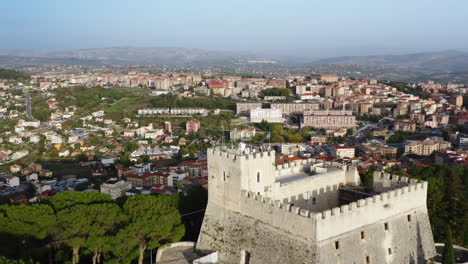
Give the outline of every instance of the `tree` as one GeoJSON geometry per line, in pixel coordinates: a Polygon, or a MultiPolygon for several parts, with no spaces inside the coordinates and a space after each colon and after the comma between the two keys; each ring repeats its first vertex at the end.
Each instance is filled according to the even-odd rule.
{"type": "Polygon", "coordinates": [[[0,223],[1,221],[0,230],[2,232],[7,232],[24,236],[33,236],[39,239],[43,239],[46,237],[49,230],[55,223],[55,216],[53,210],[49,205],[43,204],[33,204],[31,205],[4,205],[0,206],[0,223]]]}
{"type": "Polygon", "coordinates": [[[79,252],[81,247],[85,246],[85,241],[87,236],[90,231],[90,225],[91,225],[93,216],[89,214],[89,209],[91,205],[78,204],[68,208],[65,208],[57,212],[57,226],[54,230],[54,236],[58,241],[62,241],[73,249],[72,259],[72,263],[75,264],[79,263],[80,256],[79,252]]]}
{"type": "Polygon", "coordinates": [[[453,249],[452,234],[451,229],[449,224],[447,224],[446,238],[444,248],[442,259],[442,264],[455,264],[455,261],[453,249]]]}
{"type": "MultiPolygon", "coordinates": [[[[49,241],[48,236],[49,232],[55,226],[56,220],[53,209],[49,205],[43,204],[33,204],[31,205],[1,205],[0,208],[0,233],[5,234],[7,233],[16,236],[18,243],[13,240],[11,249],[20,250],[20,255],[21,255],[27,259],[32,258],[31,253],[35,252],[39,253],[40,250],[34,250],[34,245],[37,245],[39,240],[49,241]]],[[[48,248],[50,254],[50,247],[47,245],[40,248],[44,249],[48,248]]],[[[4,248],[8,248],[8,245],[4,245],[4,248]]],[[[19,254],[15,254],[16,258],[19,254]]]]}
{"type": "Polygon", "coordinates": [[[181,217],[178,208],[178,196],[173,196],[161,195],[157,196],[147,195],[139,195],[129,198],[124,205],[124,212],[129,218],[130,222],[120,233],[120,238],[124,237],[130,241],[134,241],[137,247],[139,257],[138,262],[139,264],[143,263],[145,249],[153,249],[164,244],[180,240],[184,234],[184,227],[181,221],[181,217]]]}
{"type": "Polygon", "coordinates": [[[373,175],[376,170],[377,170],[377,166],[375,165],[370,165],[367,171],[361,174],[361,181],[363,185],[367,188],[372,189],[373,187],[374,182],[373,181],[373,175]]]}
{"type": "Polygon", "coordinates": [[[50,120],[51,112],[47,109],[37,109],[39,110],[34,110],[32,113],[34,117],[40,121],[44,122],[50,120]]]}
{"type": "Polygon", "coordinates": [[[468,203],[466,197],[467,193],[468,173],[468,168],[438,164],[434,164],[424,168],[414,167],[407,171],[414,177],[428,182],[428,192],[427,202],[428,212],[435,241],[443,241],[447,238],[445,230],[448,223],[453,231],[452,236],[454,243],[466,246],[467,239],[467,234],[466,227],[467,223],[468,203]]]}
{"type": "Polygon", "coordinates": [[[93,264],[100,263],[101,255],[108,240],[107,236],[112,234],[116,231],[116,227],[126,219],[117,204],[108,203],[96,203],[94,204],[77,204],[71,207],[60,210],[57,214],[57,227],[54,231],[56,237],[63,241],[68,245],[73,248],[73,254],[72,263],[79,263],[80,255],[80,249],[86,247],[93,252],[93,264]]]}
{"type": "Polygon", "coordinates": [[[111,202],[112,200],[110,195],[98,192],[90,192],[68,191],[64,191],[56,194],[56,195],[45,198],[52,206],[56,212],[66,208],[68,208],[78,204],[85,204],[85,205],[89,204],[107,202],[111,202]]]}
{"type": "Polygon", "coordinates": [[[85,244],[88,249],[93,252],[93,259],[92,257],[93,264],[96,264],[101,262],[102,253],[111,249],[107,246],[110,244],[111,236],[118,232],[117,231],[119,226],[126,221],[126,216],[122,212],[120,207],[114,203],[103,203],[99,204],[94,204],[87,209],[88,213],[94,216],[90,224],[89,234],[85,241],[85,244]]]}
{"type": "Polygon", "coordinates": [[[21,81],[25,81],[30,79],[30,74],[25,73],[10,69],[0,69],[0,79],[14,80],[21,81]]]}
{"type": "Polygon", "coordinates": [[[0,263],[5,264],[25,264],[27,263],[22,260],[17,260],[9,259],[3,256],[0,256],[0,263]]]}

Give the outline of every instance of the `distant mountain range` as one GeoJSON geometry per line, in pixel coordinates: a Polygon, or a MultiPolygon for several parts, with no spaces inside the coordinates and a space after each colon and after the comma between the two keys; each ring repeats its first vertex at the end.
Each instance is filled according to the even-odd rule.
{"type": "Polygon", "coordinates": [[[0,64],[4,64],[10,58],[12,62],[21,63],[26,63],[31,62],[32,64],[45,62],[66,64],[71,63],[96,64],[104,65],[115,64],[161,65],[165,65],[172,66],[213,64],[230,62],[245,59],[257,59],[254,55],[246,52],[216,51],[210,51],[198,49],[170,47],[152,48],[118,47],[108,48],[84,49],[68,51],[49,52],[37,51],[0,51],[0,64]]]}
{"type": "Polygon", "coordinates": [[[351,65],[370,65],[391,66],[431,73],[448,73],[464,71],[468,71],[468,53],[459,51],[444,51],[440,52],[416,53],[415,54],[397,55],[365,56],[354,56],[340,57],[317,60],[307,65],[321,65],[328,64],[351,65]]]}
{"type": "Polygon", "coordinates": [[[448,51],[417,53],[401,55],[353,56],[337,57],[322,59],[307,59],[319,56],[310,52],[304,52],[303,56],[291,55],[279,52],[217,51],[211,51],[199,49],[172,47],[146,48],[128,47],[113,47],[107,48],[84,49],[67,51],[55,51],[51,52],[22,50],[8,51],[0,51],[0,67],[12,68],[16,66],[35,65],[73,64],[86,65],[151,65],[174,66],[219,66],[236,68],[241,62],[246,64],[269,61],[278,62],[276,68],[302,68],[306,71],[311,70],[349,75],[364,75],[397,80],[414,80],[431,78],[432,75],[443,76],[456,79],[459,72],[463,72],[463,81],[468,71],[468,52],[450,50],[448,51]]]}

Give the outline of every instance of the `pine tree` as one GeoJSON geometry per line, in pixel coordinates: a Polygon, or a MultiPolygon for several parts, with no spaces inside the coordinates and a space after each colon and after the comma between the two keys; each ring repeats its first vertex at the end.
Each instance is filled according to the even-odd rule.
{"type": "Polygon", "coordinates": [[[455,261],[453,249],[452,234],[451,230],[450,225],[447,224],[447,228],[446,237],[443,254],[443,259],[442,263],[445,264],[455,264],[455,261]]]}

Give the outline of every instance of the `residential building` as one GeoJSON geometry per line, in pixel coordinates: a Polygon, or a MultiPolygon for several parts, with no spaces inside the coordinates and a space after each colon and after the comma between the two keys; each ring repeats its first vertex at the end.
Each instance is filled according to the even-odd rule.
{"type": "Polygon", "coordinates": [[[282,123],[283,121],[282,114],[282,110],[280,109],[267,109],[258,108],[254,109],[250,109],[250,122],[255,123],[260,123],[264,121],[271,123],[282,123]]]}
{"type": "Polygon", "coordinates": [[[309,126],[317,128],[332,129],[348,129],[356,127],[356,120],[354,116],[351,111],[331,110],[309,110],[305,111],[303,119],[300,127],[309,126]]]}
{"type": "Polygon", "coordinates": [[[244,140],[248,140],[252,139],[255,135],[256,133],[256,129],[254,128],[245,128],[239,129],[235,128],[230,131],[230,139],[234,141],[244,140]]]}
{"type": "Polygon", "coordinates": [[[336,145],[331,148],[331,155],[336,157],[339,158],[354,158],[355,156],[355,147],[347,146],[340,146],[336,145]]]}
{"type": "Polygon", "coordinates": [[[201,124],[199,120],[190,120],[186,122],[186,133],[190,134],[191,133],[197,133],[199,130],[201,126],[201,124]]]}
{"type": "Polygon", "coordinates": [[[124,196],[126,191],[132,188],[132,184],[123,180],[118,180],[112,179],[103,183],[100,187],[100,191],[103,193],[109,194],[112,198],[112,199],[116,199],[120,197],[124,196]]]}
{"type": "Polygon", "coordinates": [[[416,130],[416,122],[410,120],[404,119],[406,120],[396,120],[394,124],[396,130],[408,132],[415,132],[416,130]]]}
{"type": "Polygon", "coordinates": [[[364,143],[357,146],[360,153],[360,155],[370,157],[376,157],[380,156],[385,157],[396,157],[398,148],[382,144],[374,143],[364,143]]]}
{"type": "Polygon", "coordinates": [[[424,156],[428,156],[435,152],[446,150],[450,148],[451,147],[451,143],[447,141],[439,140],[425,140],[423,141],[412,141],[406,144],[405,147],[405,154],[414,154],[424,156]]]}
{"type": "Polygon", "coordinates": [[[238,114],[249,115],[251,110],[251,109],[255,109],[262,108],[262,103],[237,103],[236,106],[236,113],[238,114]]]}

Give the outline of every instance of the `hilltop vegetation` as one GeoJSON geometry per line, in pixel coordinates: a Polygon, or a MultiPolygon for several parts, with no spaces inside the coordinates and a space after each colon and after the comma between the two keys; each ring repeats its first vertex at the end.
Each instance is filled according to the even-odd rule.
{"type": "Polygon", "coordinates": [[[444,242],[446,235],[446,227],[448,224],[453,232],[453,238],[454,244],[460,245],[466,247],[468,244],[468,168],[464,167],[451,166],[439,164],[435,164],[423,168],[415,166],[408,171],[415,178],[428,181],[427,207],[432,227],[432,231],[436,242],[444,242]]]}
{"type": "Polygon", "coordinates": [[[236,106],[236,101],[228,98],[215,97],[203,98],[180,98],[176,95],[170,94],[165,94],[154,97],[151,101],[153,107],[158,107],[175,108],[179,107],[184,108],[194,108],[199,107],[209,109],[224,109],[235,110],[236,106]]]}
{"type": "Polygon", "coordinates": [[[30,79],[30,75],[26,73],[17,71],[15,70],[8,69],[4,69],[0,68],[0,80],[4,79],[8,80],[25,81],[30,79]]]}

